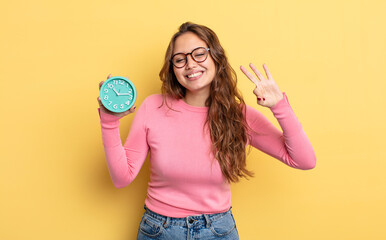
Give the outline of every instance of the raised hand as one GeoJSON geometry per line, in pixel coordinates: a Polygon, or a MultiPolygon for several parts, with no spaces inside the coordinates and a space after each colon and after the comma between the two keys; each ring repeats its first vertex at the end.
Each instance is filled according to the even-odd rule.
{"type": "Polygon", "coordinates": [[[252,70],[256,74],[257,78],[252,74],[244,67],[240,66],[241,71],[255,84],[256,88],[252,91],[257,97],[257,103],[262,106],[270,108],[272,107],[283,98],[283,95],[270,73],[267,66],[263,63],[263,67],[266,73],[267,79],[259,72],[255,66],[251,63],[249,65],[252,70]]]}
{"type": "MultiPolygon", "coordinates": [[[[121,113],[118,113],[112,112],[106,109],[103,105],[101,101],[99,95],[97,99],[101,112],[102,111],[111,115],[113,115],[119,117],[123,117],[129,114],[134,112],[136,108],[135,104],[133,107],[126,111],[121,113]]],[[[99,91],[102,85],[103,85],[104,81],[101,81],[99,84],[99,91]]],[[[110,73],[107,78],[108,79],[112,77],[112,76],[110,73]]],[[[116,93],[119,95],[121,94],[116,93]]]]}

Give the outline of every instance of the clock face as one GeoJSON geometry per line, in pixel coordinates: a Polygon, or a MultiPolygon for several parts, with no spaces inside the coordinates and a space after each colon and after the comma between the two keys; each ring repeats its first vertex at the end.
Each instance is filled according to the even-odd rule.
{"type": "Polygon", "coordinates": [[[129,79],[122,77],[116,76],[118,77],[112,77],[105,81],[101,87],[100,92],[100,97],[101,101],[105,108],[113,112],[123,112],[129,110],[133,105],[136,99],[136,90],[133,83],[129,79]]]}

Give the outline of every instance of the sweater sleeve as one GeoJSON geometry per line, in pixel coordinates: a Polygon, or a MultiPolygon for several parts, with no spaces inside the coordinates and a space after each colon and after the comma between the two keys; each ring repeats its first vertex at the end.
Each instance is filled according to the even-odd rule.
{"type": "Polygon", "coordinates": [[[145,119],[146,121],[146,107],[144,102],[138,109],[134,117],[129,134],[124,145],[122,145],[119,130],[120,118],[103,112],[98,109],[100,118],[101,125],[102,137],[108,169],[114,185],[117,188],[125,187],[133,181],[139,172],[147,156],[149,148],[147,143],[146,136],[145,119]]]}
{"type": "Polygon", "coordinates": [[[246,116],[247,122],[250,128],[249,133],[251,137],[250,145],[294,168],[306,170],[314,168],[316,163],[316,157],[312,146],[301,125],[293,111],[288,101],[288,99],[285,93],[283,93],[283,99],[274,106],[270,108],[273,114],[277,120],[283,132],[279,131],[266,117],[254,108],[247,106],[247,111],[246,116]]]}

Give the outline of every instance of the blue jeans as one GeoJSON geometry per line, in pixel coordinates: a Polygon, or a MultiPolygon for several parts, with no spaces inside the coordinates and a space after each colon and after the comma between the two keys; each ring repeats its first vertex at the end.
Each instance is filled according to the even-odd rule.
{"type": "Polygon", "coordinates": [[[206,240],[214,240],[218,239],[225,240],[238,240],[239,238],[238,233],[231,209],[223,213],[213,214],[204,214],[196,216],[190,216],[183,218],[174,218],[161,215],[154,212],[145,207],[145,212],[143,215],[138,231],[137,240],[155,240],[153,239],[162,240],[195,240],[199,239],[206,240]]]}

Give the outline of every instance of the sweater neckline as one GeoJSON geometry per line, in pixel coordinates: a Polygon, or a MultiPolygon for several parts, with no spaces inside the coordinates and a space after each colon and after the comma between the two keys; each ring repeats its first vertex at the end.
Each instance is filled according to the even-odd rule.
{"type": "Polygon", "coordinates": [[[209,107],[202,107],[194,106],[187,104],[183,99],[179,99],[175,102],[177,102],[177,105],[189,111],[196,112],[198,112],[207,113],[209,109],[209,107]]]}

